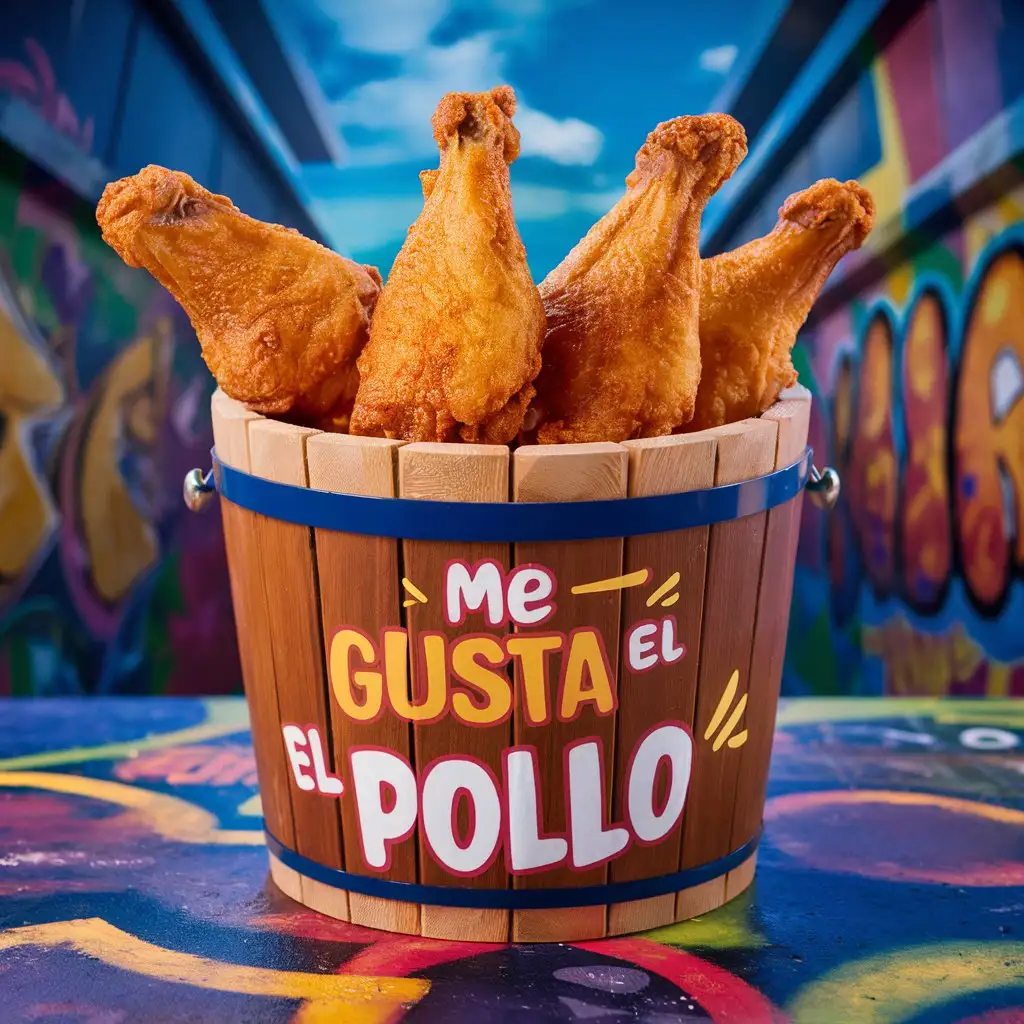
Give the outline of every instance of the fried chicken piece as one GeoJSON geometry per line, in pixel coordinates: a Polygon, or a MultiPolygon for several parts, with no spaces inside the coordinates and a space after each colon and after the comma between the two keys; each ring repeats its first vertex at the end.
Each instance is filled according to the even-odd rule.
{"type": "Polygon", "coordinates": [[[707,200],[732,173],[747,151],[743,126],[725,114],[680,117],[657,126],[637,154],[635,168],[626,179],[627,192],[539,286],[548,318],[541,373],[536,381],[537,395],[531,415],[537,422],[536,438],[540,443],[614,441],[667,434],[691,418],[700,371],[698,328],[699,263],[698,244],[700,220],[707,200]]]}
{"type": "Polygon", "coordinates": [[[374,315],[369,342],[359,359],[360,383],[351,423],[352,432],[418,441],[471,441],[506,444],[516,436],[533,392],[532,382],[539,370],[545,315],[513,217],[508,166],[519,154],[519,134],[510,119],[515,109],[515,94],[507,85],[486,93],[445,95],[433,116],[434,135],[441,152],[439,169],[422,173],[425,204],[395,261],[374,315]]]}
{"type": "Polygon", "coordinates": [[[701,262],[700,329],[702,372],[694,415],[686,430],[698,430],[758,415],[772,405],[781,391],[797,382],[790,355],[797,335],[832,270],[845,253],[860,247],[873,226],[875,205],[869,192],[855,181],[821,180],[784,201],[775,228],[769,234],[732,251],[701,262]]]}
{"type": "Polygon", "coordinates": [[[378,271],[345,258],[289,228],[261,222],[241,213],[228,198],[209,192],[185,174],[153,165],[107,186],[96,210],[104,240],[132,267],[144,267],[167,288],[188,314],[201,345],[204,359],[224,393],[258,412],[337,427],[344,425],[357,385],[356,357],[367,340],[370,317],[382,283],[378,271]]]}

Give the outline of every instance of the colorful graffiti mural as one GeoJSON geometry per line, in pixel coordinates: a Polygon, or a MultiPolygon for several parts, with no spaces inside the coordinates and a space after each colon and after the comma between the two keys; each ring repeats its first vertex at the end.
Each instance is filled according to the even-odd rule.
{"type": "MultiPolygon", "coordinates": [[[[784,693],[1024,695],[1024,524],[1024,186],[1019,155],[1024,151],[1023,7],[1009,0],[930,0],[900,9],[888,4],[885,35],[875,25],[864,40],[822,43],[821,52],[841,53],[828,83],[836,100],[824,113],[814,105],[827,83],[803,84],[776,109],[778,124],[791,126],[762,141],[786,166],[771,182],[758,182],[736,201],[744,222],[721,241],[728,248],[770,228],[783,197],[818,176],[857,177],[877,200],[879,222],[864,248],[843,260],[803,333],[794,358],[802,380],[815,394],[810,440],[821,461],[835,465],[844,479],[840,506],[828,517],[808,506],[802,523],[784,693]],[[853,68],[851,85],[838,86],[842,67],[853,68]]],[[[757,140],[747,163],[759,158],[757,140]]]]}
{"type": "Polygon", "coordinates": [[[0,715],[0,955],[7,1020],[160,1021],[215,1020],[448,1024],[467,1020],[754,1024],[764,1022],[879,1024],[899,1021],[1010,1022],[1022,1019],[1024,945],[1016,931],[1024,894],[1024,864],[1021,860],[1024,703],[1011,701],[855,700],[784,702],[780,711],[757,875],[751,888],[712,914],[640,935],[578,943],[491,945],[389,934],[314,914],[286,898],[269,883],[244,705],[240,699],[169,700],[20,701],[17,716],[0,715]]]}
{"type": "Polygon", "coordinates": [[[127,270],[101,242],[89,208],[24,162],[9,156],[0,174],[0,508],[0,693],[147,692],[233,692],[240,681],[233,629],[219,516],[190,517],[182,513],[179,489],[182,473],[207,459],[212,439],[207,409],[212,386],[188,322],[165,293],[143,274],[127,270]]]}
{"type": "Polygon", "coordinates": [[[795,617],[815,624],[808,634],[792,632],[789,667],[793,688],[912,694],[1024,695],[1024,637],[1016,626],[1024,612],[1024,188],[1003,198],[998,219],[988,211],[922,252],[910,272],[900,266],[867,296],[829,316],[803,343],[807,374],[823,398],[816,411],[815,442],[842,474],[844,485],[839,510],[829,519],[810,509],[806,515],[799,561],[795,617]],[[821,656],[825,647],[846,656],[821,656]]]}

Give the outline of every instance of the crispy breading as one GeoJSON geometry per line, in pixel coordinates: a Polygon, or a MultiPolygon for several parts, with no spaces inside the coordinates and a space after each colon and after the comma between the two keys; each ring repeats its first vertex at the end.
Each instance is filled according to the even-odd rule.
{"type": "Polygon", "coordinates": [[[144,267],[167,288],[188,314],[198,337],[206,363],[224,392],[255,411],[338,427],[346,420],[357,382],[356,358],[367,339],[369,320],[382,283],[378,271],[345,258],[289,228],[260,222],[239,211],[227,197],[213,194],[185,174],[153,165],[107,186],[96,210],[103,237],[131,267],[144,267]]]}
{"type": "Polygon", "coordinates": [[[701,216],[708,199],[732,173],[747,151],[743,126],[725,114],[680,117],[657,126],[638,153],[623,196],[540,286],[547,316],[542,370],[536,382],[537,394],[531,414],[540,443],[614,441],[667,434],[691,418],[700,372],[698,329],[699,264],[698,241],[701,216]]]}
{"type": "Polygon", "coordinates": [[[761,414],[774,403],[781,391],[797,381],[790,355],[798,333],[833,268],[846,253],[860,246],[873,226],[875,205],[870,193],[855,181],[824,179],[789,197],[780,210],[778,222],[770,233],[732,251],[701,262],[700,331],[702,372],[694,415],[686,430],[699,430],[761,414]]]}
{"type": "Polygon", "coordinates": [[[359,360],[360,384],[351,423],[351,432],[420,441],[474,441],[505,444],[517,435],[533,391],[532,382],[540,368],[540,350],[544,329],[544,311],[513,216],[508,166],[519,153],[519,135],[511,120],[516,100],[510,87],[502,87],[487,93],[446,95],[433,116],[434,135],[441,152],[439,168],[421,175],[425,203],[394,263],[376,309],[369,342],[359,360]]]}

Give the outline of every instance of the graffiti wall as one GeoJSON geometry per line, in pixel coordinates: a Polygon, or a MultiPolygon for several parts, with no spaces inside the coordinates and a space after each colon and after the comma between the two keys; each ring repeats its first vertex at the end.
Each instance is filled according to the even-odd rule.
{"type": "Polygon", "coordinates": [[[49,0],[45,3],[0,5],[0,694],[239,692],[242,687],[218,509],[191,517],[181,502],[181,481],[188,468],[209,465],[211,379],[193,332],[181,310],[148,274],[128,268],[101,240],[93,212],[103,184],[152,162],[184,169],[215,191],[229,193],[246,213],[316,233],[307,215],[240,113],[218,91],[212,70],[186,48],[156,6],[131,0],[49,0]]]}
{"type": "Polygon", "coordinates": [[[823,399],[816,408],[812,443],[841,471],[844,487],[838,509],[830,515],[808,508],[803,526],[794,614],[811,628],[790,632],[789,676],[794,689],[916,694],[1024,695],[1024,394],[1024,188],[928,248],[912,267],[900,267],[861,299],[837,311],[815,328],[806,367],[823,399]]]}
{"type": "Polygon", "coordinates": [[[827,515],[807,505],[803,522],[784,686],[784,692],[1024,696],[1024,305],[1024,30],[1024,7],[1010,0],[933,0],[915,8],[897,31],[853,51],[863,62],[854,82],[814,126],[806,126],[785,169],[761,194],[728,246],[770,230],[784,196],[818,177],[859,178],[874,194],[878,208],[877,226],[865,247],[842,262],[797,345],[795,363],[815,399],[810,438],[819,462],[839,468],[844,483],[839,508],[827,515]]]}
{"type": "Polygon", "coordinates": [[[101,241],[89,208],[9,152],[0,174],[0,693],[153,692],[233,691],[240,678],[234,644],[225,559],[218,515],[188,516],[181,503],[180,481],[187,468],[207,462],[212,439],[207,406],[212,386],[190,327],[166,293],[142,274],[127,269],[101,241]]]}

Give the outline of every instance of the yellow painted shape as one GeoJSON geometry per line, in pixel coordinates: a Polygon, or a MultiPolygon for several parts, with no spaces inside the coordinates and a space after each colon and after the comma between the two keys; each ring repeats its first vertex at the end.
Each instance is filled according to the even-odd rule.
{"type": "Polygon", "coordinates": [[[571,593],[577,595],[604,592],[634,587],[646,583],[650,574],[649,569],[645,568],[628,574],[596,581],[591,583],[576,585],[571,588],[571,593]]]}
{"type": "Polygon", "coordinates": [[[178,797],[118,782],[81,776],[52,773],[0,771],[0,787],[37,789],[100,800],[136,812],[155,833],[171,840],[194,844],[264,846],[263,832],[255,830],[221,830],[215,816],[206,810],[178,797]]]}
{"type": "Polygon", "coordinates": [[[648,598],[646,602],[646,607],[652,607],[664,596],[676,586],[680,583],[681,576],[680,572],[676,571],[671,574],[668,579],[655,590],[648,598]]]}
{"type": "Polygon", "coordinates": [[[0,448],[0,577],[18,578],[39,558],[58,527],[59,517],[49,487],[35,470],[26,431],[32,418],[58,409],[64,400],[63,385],[40,351],[20,330],[6,308],[0,302],[0,419],[6,421],[0,448]]]}
{"type": "Polygon", "coordinates": [[[1009,687],[1011,676],[1009,665],[997,662],[989,662],[987,678],[987,694],[992,697],[1007,697],[1009,693],[1009,687]]]}
{"type": "Polygon", "coordinates": [[[677,603],[680,598],[680,594],[678,592],[673,594],[667,598],[662,602],[662,607],[670,607],[677,603]]]}
{"type": "Polygon", "coordinates": [[[926,717],[940,724],[985,725],[1010,728],[1024,728],[1024,701],[1012,699],[972,699],[902,698],[897,702],[854,697],[850,698],[816,698],[784,699],[780,702],[776,724],[780,727],[826,722],[865,721],[909,717],[926,717]]]}
{"type": "Polygon", "coordinates": [[[231,964],[158,946],[124,932],[99,917],[14,928],[0,933],[0,950],[29,946],[69,948],[116,968],[164,982],[222,992],[308,1001],[293,1019],[308,1024],[341,1020],[349,1024],[388,1024],[399,1019],[405,1009],[419,1001],[430,989],[430,981],[419,979],[297,972],[231,964]]]}
{"type": "Polygon", "coordinates": [[[920,1016],[948,1001],[992,990],[1024,989],[1024,942],[981,942],[968,940],[891,950],[867,959],[845,964],[806,986],[796,996],[789,1006],[792,1024],[809,1024],[822,1021],[842,1021],[846,1024],[891,1024],[920,1016]]]}
{"type": "Polygon", "coordinates": [[[896,108],[890,77],[883,58],[875,60],[870,69],[875,89],[882,157],[880,163],[859,178],[861,182],[872,194],[876,203],[876,223],[882,225],[900,216],[910,179],[900,123],[896,108]]]}
{"type": "Polygon", "coordinates": [[[245,731],[250,727],[247,709],[243,698],[207,698],[203,702],[207,717],[203,723],[170,732],[127,741],[12,757],[0,761],[0,771],[19,771],[101,760],[117,760],[133,756],[137,753],[203,741],[245,731]]]}
{"type": "Polygon", "coordinates": [[[912,290],[915,277],[915,271],[912,263],[907,262],[892,271],[885,279],[885,288],[889,297],[896,306],[905,306],[912,290]]]}
{"type": "Polygon", "coordinates": [[[417,601],[424,604],[428,603],[428,599],[424,593],[413,584],[407,578],[403,577],[401,581],[404,589],[417,601]]]}
{"type": "Polygon", "coordinates": [[[748,736],[748,731],[745,729],[739,733],[731,737],[728,741],[728,745],[730,749],[736,749],[742,747],[747,742],[748,736]]]}
{"type": "Polygon", "coordinates": [[[116,602],[124,596],[138,577],[156,561],[159,541],[153,525],[138,511],[118,465],[125,436],[133,436],[139,444],[152,445],[155,428],[152,420],[155,410],[150,392],[159,387],[161,360],[170,340],[170,323],[160,322],[151,336],[141,337],[117,355],[105,374],[94,411],[89,420],[87,438],[83,447],[80,493],[83,531],[92,579],[99,595],[108,602],[116,602]],[[141,412],[135,408],[141,402],[141,412]]]}
{"type": "Polygon", "coordinates": [[[712,751],[716,752],[720,749],[735,730],[745,710],[747,703],[747,694],[741,695],[741,697],[731,715],[715,740],[712,751]]]}
{"type": "Polygon", "coordinates": [[[704,739],[709,740],[722,722],[734,698],[738,688],[739,674],[738,670],[734,670],[730,678],[709,724],[704,732],[704,739]]]}
{"type": "Polygon", "coordinates": [[[36,346],[23,336],[6,308],[0,301],[0,407],[10,413],[29,415],[55,410],[64,402],[64,390],[60,380],[36,346]]]}
{"type": "Polygon", "coordinates": [[[1024,826],[1024,811],[983,802],[931,793],[884,790],[821,790],[787,794],[769,799],[766,808],[766,816],[775,817],[793,810],[803,811],[822,806],[830,808],[842,805],[880,804],[890,806],[916,806],[941,809],[955,814],[971,816],[1008,825],[1024,826]]]}
{"type": "Polygon", "coordinates": [[[663,944],[681,946],[687,949],[699,948],[710,949],[758,949],[768,945],[765,937],[750,923],[748,909],[752,901],[751,890],[747,889],[742,895],[711,912],[688,920],[644,933],[643,937],[663,944]]]}
{"type": "Polygon", "coordinates": [[[238,806],[237,813],[242,816],[249,816],[262,817],[263,813],[262,802],[258,792],[238,806]]]}

